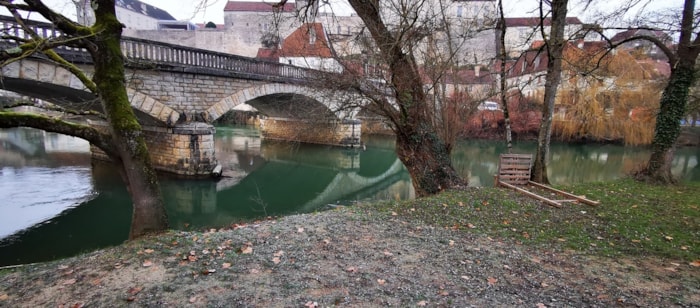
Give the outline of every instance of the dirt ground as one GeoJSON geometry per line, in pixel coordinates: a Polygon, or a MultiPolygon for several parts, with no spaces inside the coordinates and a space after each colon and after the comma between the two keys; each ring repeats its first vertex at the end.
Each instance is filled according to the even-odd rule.
{"type": "Polygon", "coordinates": [[[671,306],[700,307],[700,270],[686,263],[655,259],[610,259],[581,255],[573,252],[535,249],[473,233],[410,223],[390,214],[382,214],[360,206],[318,213],[292,216],[211,232],[173,232],[69,259],[0,271],[0,307],[11,307],[328,307],[332,306],[353,307],[483,307],[506,306],[533,307],[666,307],[671,306]]]}

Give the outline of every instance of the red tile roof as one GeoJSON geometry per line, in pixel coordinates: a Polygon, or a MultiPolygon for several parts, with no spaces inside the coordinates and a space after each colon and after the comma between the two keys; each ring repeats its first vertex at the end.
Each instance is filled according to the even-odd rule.
{"type": "Polygon", "coordinates": [[[279,49],[261,48],[259,48],[257,54],[255,58],[261,60],[273,62],[279,62],[279,49]]]}
{"type": "MultiPolygon", "coordinates": [[[[517,17],[515,18],[505,18],[507,27],[533,27],[539,25],[541,20],[539,17],[517,17]]],[[[577,24],[583,24],[577,17],[566,17],[566,25],[577,24]]],[[[541,22],[545,26],[551,26],[551,18],[546,18],[541,22]]]]}
{"type": "MultiPolygon", "coordinates": [[[[246,2],[232,1],[228,1],[224,8],[224,12],[273,12],[273,5],[277,2],[246,2]]],[[[293,12],[295,9],[295,4],[287,2],[282,8],[282,12],[293,12]]]]}
{"type": "Polygon", "coordinates": [[[333,57],[333,53],[329,46],[323,27],[321,23],[306,23],[298,28],[283,41],[280,52],[280,57],[312,57],[329,58],[333,57]],[[314,35],[316,39],[312,39],[314,35]]]}

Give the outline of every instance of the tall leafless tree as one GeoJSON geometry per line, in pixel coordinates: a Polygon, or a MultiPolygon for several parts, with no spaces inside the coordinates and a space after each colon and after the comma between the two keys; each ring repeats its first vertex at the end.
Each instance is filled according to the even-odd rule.
{"type": "Polygon", "coordinates": [[[544,98],[544,102],[542,108],[542,120],[540,126],[537,142],[537,149],[531,175],[532,180],[540,183],[549,184],[547,173],[547,157],[549,152],[552,130],[552,123],[554,110],[554,106],[558,88],[561,81],[562,63],[563,52],[566,41],[564,35],[566,20],[568,0],[540,0],[539,6],[540,18],[540,30],[544,39],[544,45],[548,58],[547,73],[545,81],[544,98]],[[550,7],[551,17],[550,33],[545,33],[544,21],[547,11],[546,6],[548,3],[550,7]]]}

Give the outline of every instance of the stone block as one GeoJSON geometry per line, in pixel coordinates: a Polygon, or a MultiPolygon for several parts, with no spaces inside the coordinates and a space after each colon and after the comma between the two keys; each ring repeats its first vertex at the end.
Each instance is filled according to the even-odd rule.
{"type": "Polygon", "coordinates": [[[21,61],[21,65],[19,74],[19,78],[31,80],[38,80],[38,67],[39,63],[36,61],[21,61]]]}

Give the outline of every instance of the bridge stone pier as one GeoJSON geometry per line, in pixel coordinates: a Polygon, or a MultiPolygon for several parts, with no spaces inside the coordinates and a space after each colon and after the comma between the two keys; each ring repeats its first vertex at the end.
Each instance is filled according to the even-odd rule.
{"type": "MultiPolygon", "coordinates": [[[[191,122],[178,124],[171,128],[151,126],[142,126],[153,165],[157,170],[178,176],[189,177],[202,177],[217,176],[215,170],[218,163],[215,156],[214,134],[216,129],[211,124],[199,122],[191,122]]],[[[101,160],[109,160],[106,154],[95,146],[91,146],[92,157],[101,160]]],[[[105,122],[96,123],[92,121],[91,125],[107,129],[105,122]]]]}
{"type": "MultiPolygon", "coordinates": [[[[122,37],[121,47],[125,57],[127,90],[131,105],[144,130],[155,169],[179,175],[199,177],[211,175],[218,166],[214,146],[214,121],[243,104],[251,105],[263,115],[261,135],[265,138],[342,146],[360,145],[361,122],[355,118],[357,111],[342,108],[348,101],[357,99],[354,94],[324,89],[318,84],[323,72],[277,63],[265,62],[250,58],[134,38],[122,37]]],[[[32,56],[4,65],[0,73],[0,89],[43,100],[68,109],[102,111],[98,100],[81,82],[66,69],[40,56],[32,56]]],[[[92,60],[85,50],[66,47],[54,50],[89,75],[93,71],[92,60]]],[[[31,22],[35,32],[44,37],[57,37],[61,35],[52,24],[31,22]]],[[[11,17],[0,16],[0,29],[16,29],[20,28],[11,17]]],[[[89,118],[91,125],[105,127],[104,120],[89,118]]],[[[0,39],[2,47],[17,46],[15,41],[0,39]]],[[[28,34],[17,32],[14,36],[21,37],[28,34]]],[[[95,157],[103,157],[104,153],[96,152],[95,157]]]]}

